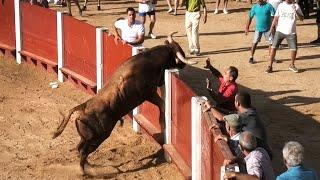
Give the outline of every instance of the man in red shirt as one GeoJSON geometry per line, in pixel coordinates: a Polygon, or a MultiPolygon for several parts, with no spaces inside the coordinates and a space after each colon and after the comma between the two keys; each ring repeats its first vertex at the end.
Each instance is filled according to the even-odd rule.
{"type": "Polygon", "coordinates": [[[214,76],[218,78],[220,84],[219,88],[217,92],[212,89],[211,84],[208,78],[206,79],[207,85],[207,89],[209,92],[211,96],[217,104],[217,106],[227,110],[233,111],[236,110],[234,105],[235,97],[238,91],[238,87],[236,82],[235,82],[238,76],[238,69],[232,66],[231,66],[225,71],[223,75],[216,69],[210,64],[210,60],[209,57],[206,61],[206,66],[203,68],[209,69],[214,76]]]}

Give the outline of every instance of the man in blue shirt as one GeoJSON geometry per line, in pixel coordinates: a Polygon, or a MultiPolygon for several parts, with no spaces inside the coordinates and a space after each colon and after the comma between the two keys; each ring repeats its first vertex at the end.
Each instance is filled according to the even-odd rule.
{"type": "Polygon", "coordinates": [[[283,157],[284,163],[288,169],[288,170],[277,177],[277,180],[317,180],[317,174],[313,170],[305,168],[302,165],[304,153],[304,149],[300,143],[293,141],[289,141],[291,142],[286,143],[283,149],[283,157]]]}
{"type": "Polygon", "coordinates": [[[269,45],[269,53],[270,53],[272,42],[272,36],[269,32],[270,26],[271,28],[272,19],[275,13],[275,9],[273,8],[271,4],[268,3],[263,0],[257,0],[257,4],[253,5],[249,13],[248,21],[247,22],[245,32],[246,36],[248,34],[250,25],[255,15],[256,17],[256,23],[255,34],[253,39],[253,43],[251,49],[251,56],[249,60],[249,63],[253,64],[254,63],[254,59],[253,58],[258,42],[260,42],[262,36],[264,36],[269,45]]]}

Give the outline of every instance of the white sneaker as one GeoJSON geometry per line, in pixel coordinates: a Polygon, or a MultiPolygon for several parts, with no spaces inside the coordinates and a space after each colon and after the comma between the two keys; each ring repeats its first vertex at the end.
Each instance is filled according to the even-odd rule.
{"type": "Polygon", "coordinates": [[[166,12],[169,13],[173,12],[173,9],[171,8],[166,12]]]}
{"type": "Polygon", "coordinates": [[[223,9],[223,13],[225,14],[229,14],[229,12],[225,9],[223,9]]]}
{"type": "Polygon", "coordinates": [[[214,14],[218,14],[218,9],[215,9],[214,14]]]}
{"type": "Polygon", "coordinates": [[[150,33],[149,36],[150,38],[155,39],[158,37],[152,33],[150,33]]]}

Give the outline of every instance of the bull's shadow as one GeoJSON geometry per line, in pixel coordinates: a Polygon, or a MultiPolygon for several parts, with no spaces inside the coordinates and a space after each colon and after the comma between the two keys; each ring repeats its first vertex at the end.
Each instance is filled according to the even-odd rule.
{"type": "Polygon", "coordinates": [[[94,179],[98,178],[99,179],[114,178],[122,174],[136,172],[141,170],[146,169],[160,165],[166,162],[165,158],[164,157],[164,151],[162,148],[160,149],[154,153],[146,157],[144,157],[138,160],[129,160],[116,165],[90,165],[89,169],[89,173],[83,176],[85,180],[86,179],[94,179]],[[125,166],[133,162],[133,161],[137,161],[141,164],[143,164],[141,166],[134,169],[126,170],[122,170],[121,166],[122,167],[125,166]],[[107,172],[103,170],[103,172],[95,172],[100,169],[104,169],[106,168],[107,167],[112,167],[113,171],[114,172],[107,172]]]}
{"type": "MultiPolygon", "coordinates": [[[[320,101],[320,97],[315,97],[312,95],[309,97],[295,95],[299,92],[304,90],[290,89],[283,91],[276,91],[270,92],[259,89],[251,89],[245,86],[239,85],[239,90],[243,90],[247,91],[251,94],[253,105],[257,110],[266,125],[269,142],[274,154],[273,167],[276,175],[278,175],[286,170],[282,160],[282,149],[285,143],[289,141],[298,141],[305,147],[305,159],[304,164],[308,167],[314,168],[316,172],[320,172],[320,158],[318,151],[320,148],[320,139],[318,135],[320,132],[320,124],[316,120],[314,116],[315,109],[318,105],[320,101]],[[298,106],[303,106],[304,110],[304,114],[293,109],[298,106]],[[278,95],[285,96],[274,101],[273,98],[278,95]],[[313,104],[317,104],[316,107],[309,106],[313,104]]],[[[181,78],[198,96],[206,96],[210,100],[209,94],[206,89],[206,85],[205,78],[208,77],[213,82],[218,82],[215,78],[212,77],[210,71],[195,67],[189,66],[179,72],[181,78]]],[[[212,83],[215,87],[216,90],[219,83],[212,83]]]]}

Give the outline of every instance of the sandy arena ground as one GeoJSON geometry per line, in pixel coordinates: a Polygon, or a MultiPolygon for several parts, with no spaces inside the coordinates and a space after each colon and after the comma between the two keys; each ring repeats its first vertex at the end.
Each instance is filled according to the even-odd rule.
{"type": "MultiPolygon", "coordinates": [[[[315,19],[308,19],[303,22],[299,22],[297,27],[299,48],[296,66],[302,71],[296,74],[288,70],[289,62],[289,50],[285,48],[279,51],[276,58],[283,62],[274,65],[275,72],[271,74],[264,73],[267,66],[268,54],[265,48],[266,43],[261,43],[254,58],[259,62],[253,65],[248,63],[249,54],[253,33],[245,36],[243,32],[247,15],[250,5],[244,2],[229,2],[230,14],[213,15],[214,3],[210,0],[207,4],[209,11],[207,24],[200,26],[201,57],[188,57],[200,62],[192,67],[188,67],[181,71],[181,77],[200,95],[207,95],[204,90],[205,78],[211,76],[203,68],[206,58],[211,58],[213,66],[223,71],[228,66],[232,65],[239,68],[239,82],[241,90],[247,90],[252,94],[253,104],[257,108],[266,124],[270,143],[275,155],[273,163],[276,174],[284,171],[281,150],[285,142],[291,140],[297,140],[305,146],[305,165],[315,168],[320,175],[320,124],[320,87],[319,83],[320,71],[320,47],[307,43],[316,38],[316,30],[315,19]]],[[[57,80],[52,76],[24,64],[18,65],[12,61],[1,58],[0,63],[0,151],[0,179],[81,179],[77,152],[72,150],[77,144],[79,140],[73,121],[69,123],[63,134],[55,140],[51,140],[51,133],[56,127],[60,121],[59,109],[64,112],[91,97],[75,88],[69,83],[60,84],[58,89],[50,89],[49,83],[57,80]]],[[[183,179],[174,165],[167,163],[158,155],[160,147],[141,135],[137,135],[132,130],[128,122],[122,127],[117,126],[109,139],[104,142],[95,153],[90,156],[89,161],[98,167],[89,170],[98,178],[125,179],[183,179]],[[119,166],[118,170],[111,166],[119,166]]],[[[166,1],[158,1],[157,20],[154,32],[158,35],[158,39],[154,40],[148,39],[144,43],[147,48],[163,43],[167,34],[172,31],[179,30],[174,39],[179,42],[187,54],[187,42],[184,29],[184,10],[180,10],[177,16],[168,15],[166,1]]],[[[120,0],[102,1],[102,11],[96,11],[95,2],[89,2],[88,9],[82,17],[77,16],[76,6],[72,6],[75,17],[93,25],[112,28],[113,21],[120,17],[125,17],[125,10],[127,6],[137,7],[137,3],[120,0]]],[[[58,8],[65,11],[67,8],[58,8]]]]}

